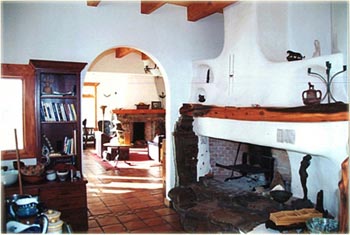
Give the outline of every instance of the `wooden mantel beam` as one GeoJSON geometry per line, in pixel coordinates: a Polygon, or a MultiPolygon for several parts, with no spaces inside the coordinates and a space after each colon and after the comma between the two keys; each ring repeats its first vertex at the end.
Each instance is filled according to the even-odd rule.
{"type": "Polygon", "coordinates": [[[165,1],[149,1],[141,0],[141,13],[144,14],[149,14],[156,10],[162,6],[167,2],[165,1]]]}
{"type": "Polygon", "coordinates": [[[97,7],[101,1],[97,0],[98,1],[88,0],[87,2],[87,6],[97,7]]]}
{"type": "Polygon", "coordinates": [[[194,2],[188,5],[187,10],[187,17],[189,21],[196,21],[215,13],[222,13],[224,8],[229,5],[230,5],[237,1],[209,1],[207,2],[194,2]]]}
{"type": "Polygon", "coordinates": [[[282,108],[274,107],[236,107],[224,106],[226,107],[196,104],[184,104],[180,109],[180,114],[195,117],[203,117],[238,120],[249,121],[259,121],[282,122],[318,122],[341,121],[349,121],[349,114],[348,112],[349,108],[348,104],[342,103],[323,104],[309,106],[291,107],[282,108]]]}

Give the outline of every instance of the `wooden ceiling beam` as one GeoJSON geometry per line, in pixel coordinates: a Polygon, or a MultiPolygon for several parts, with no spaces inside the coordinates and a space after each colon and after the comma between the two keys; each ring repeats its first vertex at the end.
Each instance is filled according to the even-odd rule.
{"type": "Polygon", "coordinates": [[[135,49],[126,47],[119,47],[115,49],[115,57],[118,58],[122,58],[127,55],[131,53],[136,53],[141,55],[141,60],[146,60],[150,58],[145,54],[135,49]]]}
{"type": "Polygon", "coordinates": [[[147,54],[141,53],[141,54],[141,60],[147,60],[151,58],[146,55],[147,54]]]}
{"type": "Polygon", "coordinates": [[[87,2],[87,6],[97,7],[101,1],[97,0],[97,1],[88,0],[87,2]]]}
{"type": "Polygon", "coordinates": [[[141,0],[141,13],[144,14],[150,14],[154,11],[161,7],[162,6],[166,3],[168,2],[164,1],[151,1],[141,0]]]}
{"type": "Polygon", "coordinates": [[[221,13],[223,12],[223,8],[232,4],[237,1],[208,1],[206,2],[194,2],[188,5],[187,10],[187,17],[189,21],[196,21],[218,12],[221,13]]]}
{"type": "Polygon", "coordinates": [[[118,58],[122,58],[127,55],[133,52],[139,52],[134,49],[125,47],[119,47],[115,49],[115,57],[118,58]]]}

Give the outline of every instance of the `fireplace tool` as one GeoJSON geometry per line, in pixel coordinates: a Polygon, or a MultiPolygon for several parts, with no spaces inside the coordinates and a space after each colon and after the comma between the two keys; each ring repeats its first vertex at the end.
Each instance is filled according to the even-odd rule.
{"type": "Polygon", "coordinates": [[[345,65],[343,65],[343,70],[340,71],[336,73],[332,76],[330,78],[331,63],[328,61],[326,61],[326,78],[319,74],[311,71],[311,68],[308,68],[308,75],[314,75],[320,78],[326,85],[326,92],[322,99],[320,100],[322,101],[327,97],[328,104],[329,102],[330,104],[332,99],[334,102],[338,102],[337,101],[332,94],[331,89],[331,85],[335,77],[340,74],[346,71],[347,70],[347,66],[345,65]]]}
{"type": "Polygon", "coordinates": [[[273,177],[274,167],[274,159],[272,156],[268,156],[261,153],[257,154],[251,154],[243,153],[242,160],[242,164],[237,164],[237,161],[240,149],[241,144],[240,142],[237,149],[236,156],[234,161],[234,165],[223,165],[216,162],[216,166],[227,169],[232,171],[231,176],[225,179],[225,182],[230,180],[237,179],[244,177],[248,177],[253,180],[257,181],[256,179],[249,176],[251,174],[259,174],[263,173],[267,181],[264,186],[268,185],[273,177]],[[234,176],[235,172],[239,173],[239,176],[234,176]]]}

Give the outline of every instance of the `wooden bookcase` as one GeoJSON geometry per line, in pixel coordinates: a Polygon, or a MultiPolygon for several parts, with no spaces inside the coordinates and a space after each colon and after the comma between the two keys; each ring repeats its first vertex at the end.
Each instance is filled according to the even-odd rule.
{"type": "Polygon", "coordinates": [[[70,62],[35,60],[30,60],[30,65],[35,69],[35,103],[36,117],[37,159],[38,162],[46,162],[49,158],[49,165],[45,168],[52,168],[58,163],[65,163],[72,164],[82,175],[81,150],[81,137],[82,125],[80,116],[81,110],[81,82],[80,73],[87,63],[70,62]]]}
{"type": "MultiPolygon", "coordinates": [[[[80,74],[87,63],[34,60],[30,60],[29,64],[32,66],[35,72],[35,109],[36,131],[36,150],[37,162],[46,162],[46,169],[55,169],[58,163],[68,164],[70,168],[80,172],[81,178],[77,180],[70,180],[63,182],[56,181],[50,182],[46,181],[35,184],[25,184],[23,189],[25,193],[39,196],[40,201],[47,207],[61,211],[61,216],[64,221],[72,226],[74,232],[80,232],[88,230],[88,222],[87,199],[86,186],[87,182],[84,178],[82,170],[82,154],[81,145],[82,125],[80,116],[81,112],[81,79],[80,74]]],[[[17,191],[17,185],[7,188],[6,194],[12,193],[17,191]]]]}

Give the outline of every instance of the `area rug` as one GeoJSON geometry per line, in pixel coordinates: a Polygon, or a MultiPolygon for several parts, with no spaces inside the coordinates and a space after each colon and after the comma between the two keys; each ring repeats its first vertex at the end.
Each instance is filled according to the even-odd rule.
{"type": "Polygon", "coordinates": [[[129,160],[132,161],[147,161],[151,160],[148,155],[148,149],[146,148],[130,148],[129,151],[129,160]]]}
{"type": "Polygon", "coordinates": [[[109,162],[110,161],[105,161],[100,157],[96,154],[94,153],[92,153],[87,156],[90,157],[91,157],[105,169],[107,171],[116,169],[114,168],[116,167],[109,162]]]}
{"type": "MultiPolygon", "coordinates": [[[[117,166],[117,168],[130,168],[147,169],[151,167],[161,166],[161,163],[152,159],[148,156],[148,149],[146,148],[130,148],[129,153],[129,159],[127,160],[122,161],[118,161],[117,166]]],[[[110,164],[116,165],[116,161],[110,161],[110,164]]]]}
{"type": "Polygon", "coordinates": [[[120,168],[128,168],[147,169],[153,167],[161,166],[162,165],[160,162],[150,159],[148,155],[148,151],[147,148],[130,148],[129,154],[129,158],[128,160],[124,160],[114,161],[115,160],[107,161],[104,160],[96,154],[94,153],[89,154],[92,158],[102,166],[106,171],[113,170],[120,168]]]}

